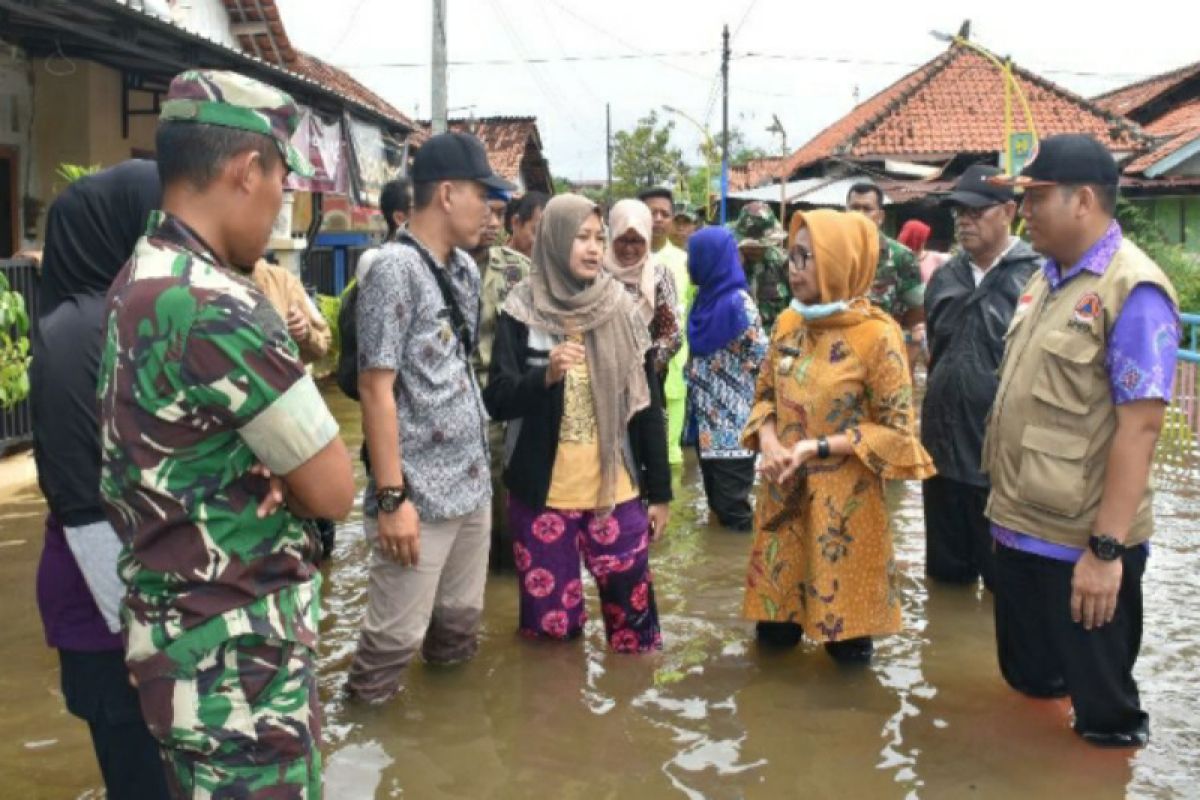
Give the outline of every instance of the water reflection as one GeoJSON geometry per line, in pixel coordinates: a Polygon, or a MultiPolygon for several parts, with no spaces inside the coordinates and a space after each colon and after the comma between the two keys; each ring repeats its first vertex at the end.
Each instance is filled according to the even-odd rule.
{"type": "MultiPolygon", "coordinates": [[[[1012,797],[1194,797],[1200,776],[1200,708],[1195,677],[1200,671],[1197,547],[1191,533],[1200,521],[1196,469],[1159,469],[1158,530],[1145,581],[1145,644],[1136,670],[1153,723],[1152,744],[1139,753],[1093,750],[1070,734],[1067,702],[1027,700],[1008,689],[996,670],[990,596],[978,588],[927,586],[923,576],[924,545],[919,494],[912,485],[891,489],[904,603],[904,631],[880,642],[870,668],[840,668],[813,644],[782,653],[759,650],[750,625],[737,619],[750,538],[709,527],[695,466],[681,472],[671,529],[652,554],[665,643],[664,652],[645,657],[618,656],[606,650],[594,592],[588,596],[591,620],[580,640],[569,643],[528,642],[516,636],[517,596],[512,575],[490,576],[482,646],[475,662],[449,670],[413,665],[406,694],[381,709],[348,704],[341,692],[365,602],[367,551],[358,518],[342,527],[328,580],[322,629],[320,688],[326,716],[327,797],[333,798],[694,798],[867,797],[871,798],[1012,797]]],[[[99,782],[84,727],[63,711],[55,656],[44,647],[33,601],[34,570],[41,542],[42,504],[33,489],[0,503],[0,597],[8,614],[0,686],[0,796],[27,798],[99,797],[99,782]]],[[[357,447],[357,406],[331,395],[347,439],[357,447]]]]}

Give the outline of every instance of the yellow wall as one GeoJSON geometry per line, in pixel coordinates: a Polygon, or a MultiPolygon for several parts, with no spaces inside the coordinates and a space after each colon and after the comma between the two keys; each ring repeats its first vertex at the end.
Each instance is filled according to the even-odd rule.
{"type": "MultiPolygon", "coordinates": [[[[47,206],[65,186],[55,172],[61,163],[110,166],[130,158],[134,149],[153,151],[156,119],[153,115],[131,117],[128,139],[121,136],[121,76],[119,72],[93,62],[75,61],[73,74],[59,76],[46,71],[44,60],[33,60],[33,88],[35,109],[32,140],[35,153],[34,174],[36,194],[47,206]]],[[[149,95],[133,93],[130,104],[135,108],[149,108],[149,95]]],[[[45,211],[44,206],[38,228],[44,233],[45,211]]]]}

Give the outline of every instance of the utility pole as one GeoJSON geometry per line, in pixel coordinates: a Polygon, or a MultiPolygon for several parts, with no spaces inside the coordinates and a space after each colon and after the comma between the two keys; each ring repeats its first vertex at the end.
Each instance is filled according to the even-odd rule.
{"type": "Polygon", "coordinates": [[[446,132],[447,128],[447,52],[445,0],[433,0],[432,65],[432,130],[435,135],[446,132]]]}
{"type": "Polygon", "coordinates": [[[729,43],[730,37],[728,25],[723,28],[722,60],[721,69],[723,93],[722,132],[722,157],[720,219],[722,225],[726,224],[727,218],[728,183],[729,163],[729,73],[730,51],[729,43]]]}
{"type": "MultiPolygon", "coordinates": [[[[772,113],[772,124],[766,130],[772,133],[777,133],[781,138],[781,165],[785,163],[788,155],[787,142],[787,133],[777,115],[772,113]]],[[[787,175],[781,172],[779,176],[781,193],[780,220],[786,229],[788,225],[787,214],[787,175]]]]}
{"type": "Polygon", "coordinates": [[[612,208],[612,141],[611,118],[611,107],[609,103],[606,103],[606,162],[607,166],[606,177],[606,190],[605,194],[606,210],[612,208]]]}

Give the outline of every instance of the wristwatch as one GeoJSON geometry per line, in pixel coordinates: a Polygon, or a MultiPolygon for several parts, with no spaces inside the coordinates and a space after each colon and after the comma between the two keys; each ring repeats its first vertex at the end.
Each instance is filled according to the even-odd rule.
{"type": "Polygon", "coordinates": [[[409,494],[406,486],[400,486],[382,487],[376,490],[375,495],[379,510],[385,513],[392,513],[398,510],[402,504],[409,500],[409,494]]]}
{"type": "Polygon", "coordinates": [[[1126,546],[1113,537],[1103,534],[1092,534],[1089,539],[1089,548],[1095,557],[1102,561],[1110,562],[1121,558],[1126,550],[1126,546]]]}
{"type": "Polygon", "coordinates": [[[821,459],[827,459],[831,454],[831,446],[826,436],[820,436],[817,441],[817,456],[821,459]]]}

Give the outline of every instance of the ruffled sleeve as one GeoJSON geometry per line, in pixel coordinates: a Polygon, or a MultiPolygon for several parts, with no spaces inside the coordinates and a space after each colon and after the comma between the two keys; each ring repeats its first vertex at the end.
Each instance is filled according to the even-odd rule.
{"type": "Polygon", "coordinates": [[[879,332],[860,354],[866,368],[865,391],[867,414],[862,422],[845,430],[855,454],[868,468],[884,479],[916,480],[926,479],[936,474],[932,459],[922,446],[916,432],[913,390],[900,329],[894,322],[889,320],[876,327],[879,332]]]}

